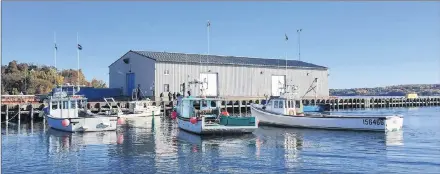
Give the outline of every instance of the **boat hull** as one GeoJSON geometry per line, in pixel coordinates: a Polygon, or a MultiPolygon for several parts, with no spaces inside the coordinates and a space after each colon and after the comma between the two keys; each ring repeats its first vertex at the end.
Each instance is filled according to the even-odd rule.
{"type": "Polygon", "coordinates": [[[50,127],[57,130],[69,132],[87,132],[108,131],[112,131],[116,130],[117,124],[117,118],[105,117],[87,117],[65,118],[61,118],[53,117],[49,115],[46,115],[46,119],[49,126],[50,127]],[[71,123],[67,126],[62,126],[62,121],[66,119],[71,123]]]}
{"type": "Polygon", "coordinates": [[[273,113],[264,110],[255,105],[251,105],[251,112],[259,121],[259,123],[264,124],[281,126],[309,128],[326,129],[354,130],[377,131],[397,131],[402,129],[403,122],[403,118],[400,116],[337,116],[330,115],[322,116],[291,116],[273,113]]]}
{"type": "MultiPolygon", "coordinates": [[[[150,113],[146,113],[130,114],[122,114],[114,117],[125,118],[130,118],[145,117],[153,117],[153,115],[151,111],[150,113]]],[[[160,116],[161,112],[160,114],[160,110],[159,112],[154,112],[154,117],[156,117],[160,116]]]]}
{"type": "Polygon", "coordinates": [[[193,124],[187,119],[180,117],[177,118],[179,128],[189,132],[201,135],[218,134],[242,134],[251,133],[256,129],[258,128],[258,123],[253,126],[228,126],[217,124],[214,125],[204,124],[205,121],[203,117],[202,120],[198,120],[197,123],[193,124]]]}

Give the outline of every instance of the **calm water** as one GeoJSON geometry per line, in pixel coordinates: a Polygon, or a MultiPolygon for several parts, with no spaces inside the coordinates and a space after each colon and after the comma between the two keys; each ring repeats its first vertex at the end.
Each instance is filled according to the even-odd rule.
{"type": "Polygon", "coordinates": [[[262,127],[252,134],[248,135],[223,138],[207,137],[203,139],[199,136],[187,133],[178,129],[172,120],[150,119],[138,119],[134,121],[127,121],[128,125],[115,132],[75,134],[61,132],[49,129],[41,123],[27,124],[22,124],[20,130],[16,124],[10,123],[7,130],[2,124],[2,173],[185,173],[304,173],[308,172],[335,173],[440,173],[440,107],[427,107],[425,108],[399,108],[391,110],[371,110],[343,111],[347,113],[399,113],[405,116],[403,132],[386,133],[339,131],[262,127]]]}

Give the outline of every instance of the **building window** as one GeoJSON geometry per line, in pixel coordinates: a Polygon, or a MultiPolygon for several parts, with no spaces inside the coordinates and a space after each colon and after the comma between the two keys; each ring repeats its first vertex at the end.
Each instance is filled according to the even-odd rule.
{"type": "Polygon", "coordinates": [[[169,75],[169,70],[165,70],[164,73],[164,75],[169,75]]]}
{"type": "Polygon", "coordinates": [[[164,84],[164,92],[169,92],[169,84],[164,84]]]}

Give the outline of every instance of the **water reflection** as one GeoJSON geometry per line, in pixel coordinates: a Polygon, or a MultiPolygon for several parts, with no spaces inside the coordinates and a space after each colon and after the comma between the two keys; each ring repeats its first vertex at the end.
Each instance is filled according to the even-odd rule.
{"type": "Polygon", "coordinates": [[[118,137],[117,132],[113,131],[99,132],[74,133],[65,132],[52,129],[47,130],[48,147],[50,153],[59,153],[63,151],[78,151],[82,146],[93,145],[100,145],[119,144],[123,143],[123,136],[121,133],[118,137]]]}
{"type": "Polygon", "coordinates": [[[202,136],[194,134],[181,130],[179,130],[177,135],[178,141],[177,148],[179,159],[178,161],[179,171],[190,171],[196,173],[224,172],[231,173],[237,172],[240,173],[249,172],[253,170],[244,166],[246,166],[246,160],[249,156],[252,160],[252,153],[255,157],[256,151],[255,137],[253,134],[249,134],[234,136],[227,136],[223,137],[215,136],[202,136]]]}
{"type": "Polygon", "coordinates": [[[388,173],[392,171],[398,173],[404,173],[409,169],[426,173],[438,169],[438,135],[431,132],[438,132],[436,109],[432,108],[433,115],[415,112],[406,119],[404,131],[384,133],[380,132],[341,131],[268,127],[263,126],[256,130],[253,134],[223,137],[217,136],[200,136],[180,130],[174,120],[157,117],[153,120],[151,117],[126,119],[126,124],[119,127],[116,131],[110,132],[68,133],[46,128],[43,123],[23,124],[19,127],[16,123],[9,123],[9,129],[2,129],[3,133],[9,130],[9,134],[2,137],[3,154],[3,163],[9,171],[3,173],[31,173],[37,171],[44,173],[221,173],[354,173],[388,173]],[[428,122],[422,121],[430,119],[435,120],[428,122]]]}

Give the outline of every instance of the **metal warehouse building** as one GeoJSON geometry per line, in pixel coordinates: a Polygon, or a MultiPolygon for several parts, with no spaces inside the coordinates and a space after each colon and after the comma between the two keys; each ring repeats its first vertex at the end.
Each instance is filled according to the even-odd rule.
{"type": "MultiPolygon", "coordinates": [[[[177,53],[142,51],[133,51],[131,50],[124,55],[109,66],[109,88],[122,88],[125,95],[131,95],[132,90],[136,88],[139,84],[144,95],[158,97],[162,91],[165,97],[169,93],[182,92],[181,83],[195,79],[207,82],[207,87],[206,92],[208,96],[237,97],[253,98],[256,97],[264,97],[264,95],[279,95],[280,89],[286,80],[288,84],[298,85],[299,89],[299,95],[307,97],[329,97],[328,80],[328,68],[296,60],[288,60],[286,69],[286,60],[282,59],[270,59],[226,56],[206,55],[177,53]],[[287,80],[285,75],[287,71],[287,80]]],[[[198,95],[199,90],[192,90],[192,95],[198,95]]]]}

